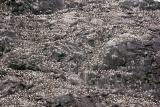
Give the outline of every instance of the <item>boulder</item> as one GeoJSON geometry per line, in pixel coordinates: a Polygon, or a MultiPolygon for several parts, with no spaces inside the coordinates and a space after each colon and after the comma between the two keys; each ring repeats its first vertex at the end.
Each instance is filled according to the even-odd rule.
{"type": "Polygon", "coordinates": [[[0,97],[2,97],[13,94],[19,91],[20,90],[22,90],[30,88],[29,84],[28,86],[25,84],[19,81],[13,80],[4,80],[6,81],[1,81],[0,84],[0,97]]]}
{"type": "Polygon", "coordinates": [[[47,107],[75,107],[75,103],[76,105],[75,100],[75,99],[73,95],[71,94],[65,94],[67,95],[63,95],[56,98],[53,102],[49,102],[47,105],[47,107]]]}
{"type": "MultiPolygon", "coordinates": [[[[129,69],[127,70],[134,69],[144,71],[150,71],[152,69],[153,55],[154,53],[152,49],[154,49],[146,45],[145,41],[142,41],[136,38],[137,37],[130,34],[130,36],[127,34],[123,34],[116,37],[111,39],[111,40],[106,43],[104,50],[103,66],[105,66],[105,69],[116,69],[120,67],[126,67],[129,69]]],[[[155,44],[156,42],[152,43],[155,44]]]]}
{"type": "Polygon", "coordinates": [[[78,98],[74,96],[71,94],[65,94],[67,95],[63,95],[59,97],[58,97],[52,102],[48,103],[47,107],[49,106],[50,107],[96,107],[96,103],[95,105],[93,101],[92,102],[93,98],[92,100],[91,96],[78,97],[78,98]]]}
{"type": "Polygon", "coordinates": [[[115,68],[119,66],[125,66],[126,62],[126,56],[116,48],[110,48],[106,54],[105,59],[104,57],[104,62],[107,66],[109,69],[115,68]]]}
{"type": "Polygon", "coordinates": [[[14,51],[9,54],[7,62],[8,63],[8,67],[9,67],[16,70],[31,70],[35,71],[42,70],[43,66],[41,66],[42,64],[42,59],[44,59],[40,56],[31,54],[32,53],[28,54],[25,53],[21,54],[19,52],[23,51],[21,50],[20,49],[18,53],[18,51],[14,51]]]}
{"type": "Polygon", "coordinates": [[[0,56],[1,56],[5,53],[10,52],[13,47],[13,43],[12,39],[11,39],[7,37],[0,37],[0,56]]]}

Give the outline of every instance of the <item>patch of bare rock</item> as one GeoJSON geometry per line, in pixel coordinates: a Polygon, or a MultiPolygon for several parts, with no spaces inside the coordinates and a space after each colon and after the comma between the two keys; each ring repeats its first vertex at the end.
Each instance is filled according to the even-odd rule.
{"type": "Polygon", "coordinates": [[[0,106],[8,107],[12,106],[21,107],[159,107],[160,103],[160,51],[160,20],[159,16],[160,2],[152,0],[63,0],[2,0],[0,4],[3,4],[0,16],[0,21],[2,26],[0,26],[0,106]]]}
{"type": "Polygon", "coordinates": [[[32,12],[34,14],[44,14],[51,13],[59,9],[62,9],[64,6],[64,0],[4,0],[6,1],[1,1],[3,7],[4,6],[5,8],[9,8],[7,9],[11,10],[11,12],[18,15],[19,14],[23,14],[27,12],[32,12]]]}
{"type": "Polygon", "coordinates": [[[137,8],[137,7],[143,10],[155,10],[160,9],[160,1],[154,0],[125,0],[119,4],[122,6],[120,7],[128,9],[137,8]]]}

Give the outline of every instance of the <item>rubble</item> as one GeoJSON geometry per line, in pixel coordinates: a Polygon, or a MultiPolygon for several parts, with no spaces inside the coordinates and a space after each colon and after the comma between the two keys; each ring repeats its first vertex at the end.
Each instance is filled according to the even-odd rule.
{"type": "Polygon", "coordinates": [[[159,1],[147,0],[65,0],[2,0],[0,6],[0,89],[0,106],[5,107],[15,106],[18,107],[99,107],[159,107],[160,103],[159,88],[160,90],[160,36],[160,14],[159,1]]]}

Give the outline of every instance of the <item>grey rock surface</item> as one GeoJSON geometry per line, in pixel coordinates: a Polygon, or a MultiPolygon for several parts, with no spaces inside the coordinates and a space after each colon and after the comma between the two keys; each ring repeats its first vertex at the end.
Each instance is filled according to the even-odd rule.
{"type": "Polygon", "coordinates": [[[66,0],[62,1],[52,0],[2,0],[0,6],[0,106],[5,107],[90,107],[159,107],[160,103],[160,98],[159,94],[160,90],[160,38],[160,17],[159,2],[150,0],[77,0],[66,0]]]}
{"type": "Polygon", "coordinates": [[[160,9],[160,2],[159,1],[151,0],[126,0],[120,3],[120,4],[122,8],[125,8],[130,9],[138,7],[139,8],[145,10],[155,10],[160,9]]]}
{"type": "Polygon", "coordinates": [[[58,9],[62,9],[64,6],[64,0],[5,0],[7,1],[2,1],[3,5],[7,5],[5,6],[10,9],[13,12],[11,13],[18,14],[22,14],[26,12],[31,12],[35,14],[45,14],[53,12],[57,10],[58,9]]]}

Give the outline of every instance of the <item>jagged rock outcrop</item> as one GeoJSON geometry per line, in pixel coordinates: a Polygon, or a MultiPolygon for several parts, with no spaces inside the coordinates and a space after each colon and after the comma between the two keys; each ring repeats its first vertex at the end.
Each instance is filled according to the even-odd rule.
{"type": "Polygon", "coordinates": [[[120,3],[120,4],[122,8],[130,9],[135,8],[139,7],[138,8],[140,9],[145,10],[155,10],[160,9],[160,2],[155,0],[126,0],[120,3]]]}
{"type": "Polygon", "coordinates": [[[13,40],[15,37],[15,33],[14,32],[6,31],[2,32],[4,31],[0,32],[0,56],[1,56],[5,53],[10,52],[13,47],[13,44],[14,40],[13,40]]]}
{"type": "Polygon", "coordinates": [[[160,103],[160,98],[159,94],[160,90],[160,38],[160,17],[159,2],[151,0],[65,0],[64,3],[60,0],[2,0],[3,5],[0,6],[0,106],[5,107],[15,106],[32,107],[159,107],[160,103]]]}
{"type": "Polygon", "coordinates": [[[137,39],[139,38],[135,38],[134,35],[126,33],[126,34],[119,35],[119,37],[114,38],[106,43],[106,54],[104,58],[104,65],[105,63],[108,68],[116,69],[114,68],[121,66],[127,67],[125,66],[134,66],[136,69],[136,67],[142,70],[149,70],[149,68],[151,68],[152,59],[153,60],[151,55],[153,55],[153,51],[150,47],[146,47],[144,42],[140,40],[137,39]]]}
{"type": "Polygon", "coordinates": [[[64,6],[64,0],[5,0],[7,1],[2,1],[2,5],[5,5],[8,9],[12,11],[12,13],[17,14],[23,14],[27,12],[30,12],[34,14],[44,14],[51,13],[59,9],[62,9],[64,6]]]}
{"type": "Polygon", "coordinates": [[[47,107],[49,106],[50,107],[103,107],[106,106],[100,103],[95,104],[97,103],[95,102],[94,101],[94,96],[77,97],[76,97],[71,94],[66,94],[68,95],[64,95],[56,98],[54,101],[50,102],[47,103],[47,107]]]}
{"type": "Polygon", "coordinates": [[[28,85],[22,82],[23,81],[11,80],[5,80],[1,82],[0,85],[1,86],[0,91],[0,98],[13,94],[21,90],[28,89],[32,87],[32,85],[28,85]]]}

